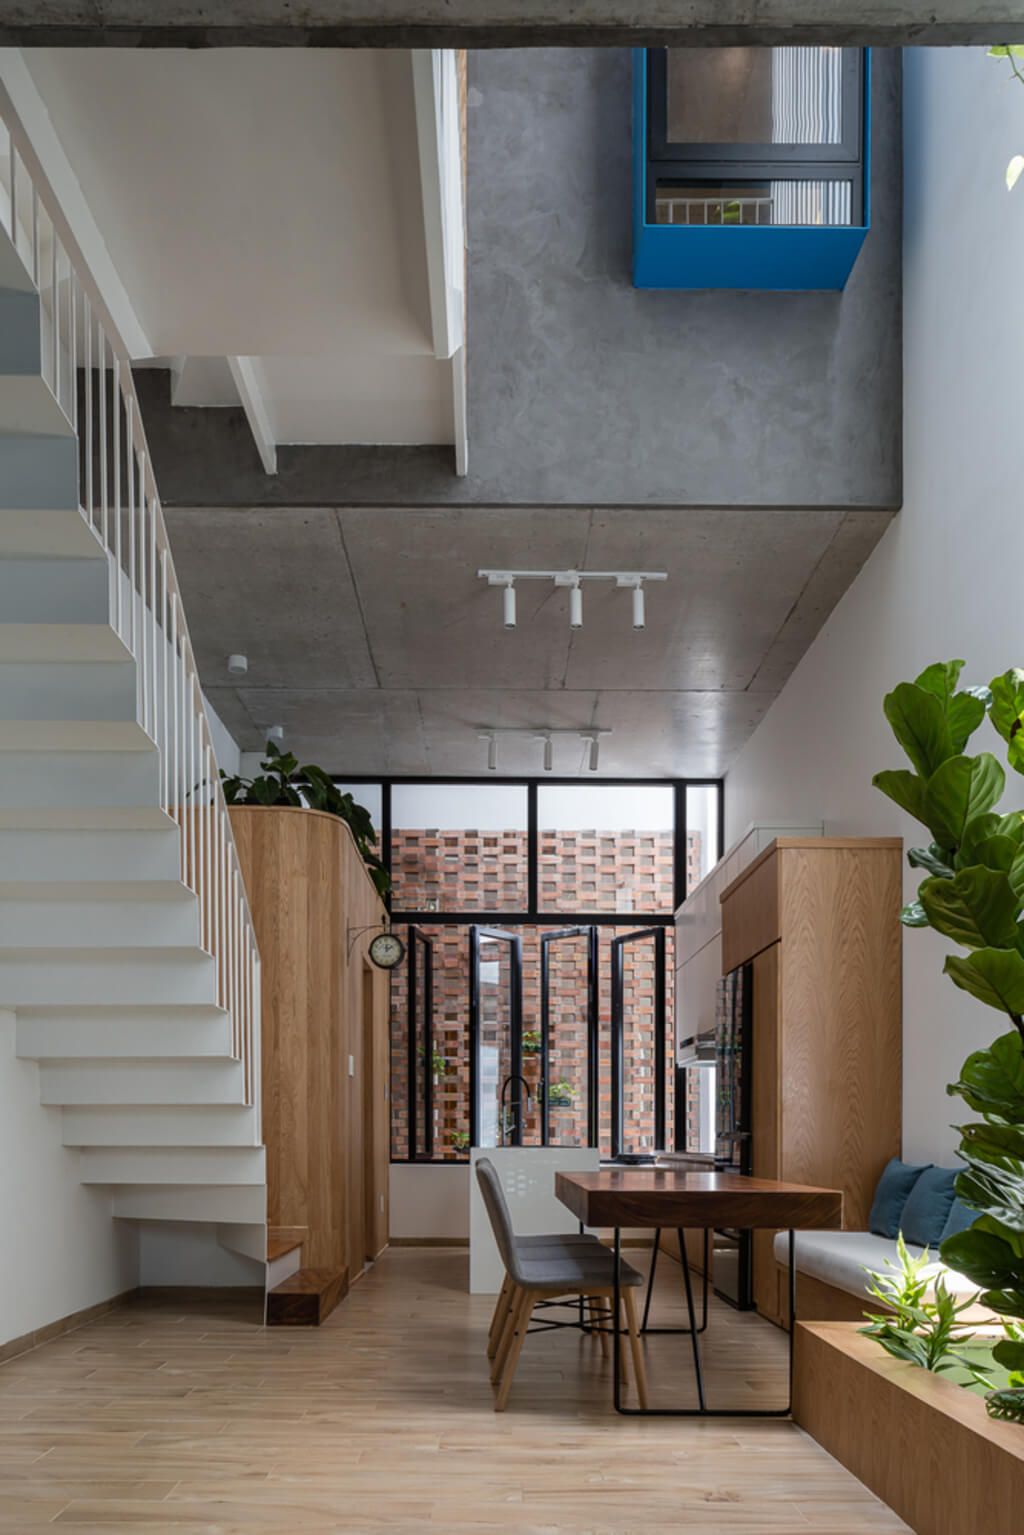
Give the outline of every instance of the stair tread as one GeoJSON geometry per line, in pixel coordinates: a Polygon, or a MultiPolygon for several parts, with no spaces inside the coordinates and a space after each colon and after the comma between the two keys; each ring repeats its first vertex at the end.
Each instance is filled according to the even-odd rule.
{"type": "Polygon", "coordinates": [[[302,1240],[284,1239],[269,1237],[267,1244],[267,1261],[272,1262],[299,1248],[303,1245],[302,1240]]]}
{"type": "Polygon", "coordinates": [[[322,1295],[345,1278],[347,1270],[343,1268],[303,1268],[284,1280],[269,1293],[273,1295],[322,1295]]]}

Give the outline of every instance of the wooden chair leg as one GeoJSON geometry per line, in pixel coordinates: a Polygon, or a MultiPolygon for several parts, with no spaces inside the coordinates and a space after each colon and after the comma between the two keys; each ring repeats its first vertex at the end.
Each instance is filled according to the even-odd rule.
{"type": "Polygon", "coordinates": [[[603,1300],[597,1296],[590,1296],[589,1303],[591,1317],[599,1338],[603,1358],[607,1360],[611,1353],[611,1344],[608,1329],[608,1321],[603,1300]]]}
{"type": "Polygon", "coordinates": [[[506,1405],[518,1361],[527,1333],[534,1303],[533,1293],[524,1289],[520,1294],[512,1335],[511,1344],[508,1351],[495,1404],[495,1411],[503,1411],[506,1405]]]}
{"type": "Polygon", "coordinates": [[[493,1359],[498,1347],[507,1317],[512,1286],[512,1282],[506,1272],[491,1321],[488,1338],[487,1353],[488,1358],[493,1359]]]}
{"type": "Polygon", "coordinates": [[[510,1302],[503,1327],[492,1362],[490,1377],[492,1383],[497,1383],[501,1376],[513,1336],[519,1302],[523,1292],[514,1284],[511,1288],[510,1302]]]}
{"type": "Polygon", "coordinates": [[[622,1294],[625,1309],[630,1346],[640,1405],[645,1409],[649,1406],[644,1354],[637,1323],[636,1298],[633,1289],[628,1289],[622,1294]]]}

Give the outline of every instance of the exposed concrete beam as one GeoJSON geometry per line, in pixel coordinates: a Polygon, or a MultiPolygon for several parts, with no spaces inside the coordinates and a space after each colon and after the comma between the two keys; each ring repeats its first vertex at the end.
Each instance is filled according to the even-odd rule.
{"type": "Polygon", "coordinates": [[[246,356],[230,356],[227,361],[264,470],[269,475],[275,475],[277,471],[276,445],[268,414],[256,376],[253,359],[246,356]]]}
{"type": "Polygon", "coordinates": [[[496,47],[548,45],[771,45],[805,43],[864,45],[966,45],[1024,41],[1024,10],[1020,0],[640,0],[575,0],[570,16],[547,0],[308,0],[297,6],[290,0],[219,0],[215,8],[205,0],[0,0],[0,43],[33,46],[118,46],[179,47],[251,46],[496,47]]]}

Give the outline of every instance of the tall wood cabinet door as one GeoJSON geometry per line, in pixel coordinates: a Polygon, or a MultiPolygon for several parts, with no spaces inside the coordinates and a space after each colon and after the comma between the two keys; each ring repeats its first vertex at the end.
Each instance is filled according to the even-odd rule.
{"type": "MultiPolygon", "coordinates": [[[[778,1178],[780,1169],[780,1136],[779,1115],[781,1086],[780,1077],[780,943],[775,943],[756,956],[753,965],[752,1066],[752,1170],[755,1176],[778,1178]]],[[[778,1268],[772,1253],[773,1232],[754,1232],[753,1237],[753,1288],[755,1304],[761,1314],[776,1322],[781,1320],[778,1268]]]]}

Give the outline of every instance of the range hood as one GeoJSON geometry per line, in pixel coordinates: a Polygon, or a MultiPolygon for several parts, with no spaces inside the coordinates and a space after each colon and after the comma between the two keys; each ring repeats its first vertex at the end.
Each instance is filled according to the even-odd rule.
{"type": "Polygon", "coordinates": [[[716,1057],[714,1031],[688,1036],[678,1041],[676,1057],[677,1067],[704,1066],[714,1066],[716,1057]]]}

